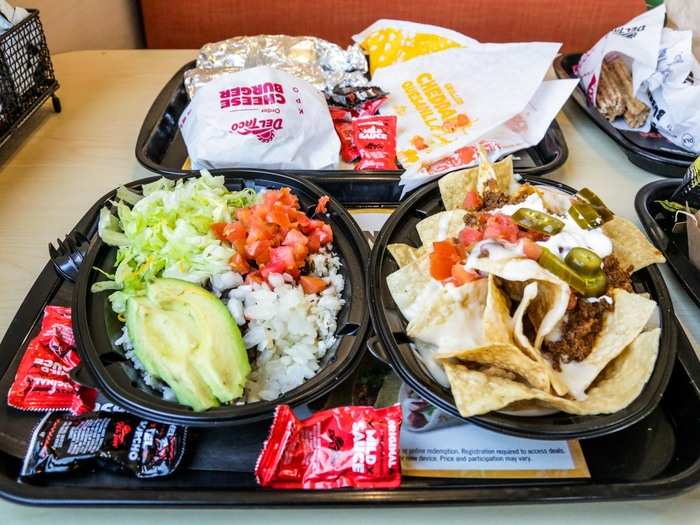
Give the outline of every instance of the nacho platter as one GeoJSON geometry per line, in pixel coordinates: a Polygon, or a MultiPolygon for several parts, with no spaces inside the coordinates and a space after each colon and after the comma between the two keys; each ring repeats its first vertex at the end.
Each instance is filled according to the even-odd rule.
{"type": "MultiPolygon", "coordinates": [[[[417,192],[387,222],[374,247],[368,274],[373,323],[387,357],[399,375],[425,399],[452,414],[501,431],[534,437],[592,437],[625,427],[653,409],[667,383],[676,347],[669,296],[655,264],[664,258],[631,223],[599,208],[606,218],[583,229],[568,213],[575,190],[560,184],[526,178],[516,184],[509,159],[491,165],[455,172],[417,192]],[[600,267],[572,278],[564,260],[569,251],[584,253],[600,267]],[[556,230],[547,235],[513,224],[511,216],[555,224],[556,230]],[[463,206],[467,193],[474,194],[491,208],[468,212],[463,206]],[[484,194],[487,184],[503,197],[484,194]],[[525,257],[534,240],[536,254],[525,257]],[[450,244],[463,253],[450,253],[450,244]],[[594,287],[586,290],[580,279],[594,287]]],[[[591,191],[578,194],[575,211],[591,212],[582,194],[599,203],[591,191]]]]}

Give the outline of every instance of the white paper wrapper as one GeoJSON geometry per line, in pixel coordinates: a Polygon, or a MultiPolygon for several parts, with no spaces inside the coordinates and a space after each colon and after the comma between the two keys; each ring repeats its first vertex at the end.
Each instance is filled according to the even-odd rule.
{"type": "Polygon", "coordinates": [[[560,46],[556,43],[529,43],[525,44],[482,44],[469,48],[452,48],[379,69],[373,77],[373,82],[391,93],[379,113],[398,116],[397,155],[406,171],[402,177],[402,184],[410,183],[414,187],[425,181],[418,174],[423,167],[475,142],[522,111],[540,86],[543,78],[560,46]]]}
{"type": "Polygon", "coordinates": [[[595,104],[600,71],[603,60],[607,54],[615,52],[623,55],[629,59],[628,66],[631,64],[633,90],[636,95],[641,85],[656,69],[660,37],[664,22],[665,10],[664,5],[645,12],[627,23],[612,30],[599,40],[593,48],[582,56],[578,64],[577,72],[586,93],[589,103],[595,104]]]}
{"type": "Polygon", "coordinates": [[[199,89],[180,118],[179,125],[194,169],[234,167],[259,167],[285,169],[322,169],[335,164],[339,157],[340,142],[335,132],[324,96],[312,85],[285,72],[264,66],[219,76],[199,89]]]}
{"type": "MultiPolygon", "coordinates": [[[[644,126],[633,131],[648,131],[653,123],[658,131],[671,142],[691,152],[700,153],[700,79],[700,67],[692,52],[692,32],[664,28],[665,5],[661,5],[637,17],[607,34],[587,53],[583,55],[578,65],[577,73],[586,92],[590,104],[595,104],[597,88],[602,62],[608,54],[622,55],[632,72],[633,89],[636,96],[651,108],[650,117],[644,126]],[[695,84],[688,78],[691,71],[695,76],[695,84]]],[[[631,130],[622,119],[616,119],[612,125],[619,129],[631,130]]]]}

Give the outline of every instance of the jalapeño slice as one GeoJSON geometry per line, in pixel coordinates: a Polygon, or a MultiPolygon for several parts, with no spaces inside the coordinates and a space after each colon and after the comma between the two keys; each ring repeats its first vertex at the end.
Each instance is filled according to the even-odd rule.
{"type": "Polygon", "coordinates": [[[602,218],[604,222],[606,222],[613,219],[614,215],[611,211],[599,197],[588,188],[583,188],[576,194],[580,199],[589,203],[602,218]]]}
{"type": "Polygon", "coordinates": [[[571,249],[565,258],[565,263],[579,274],[586,276],[590,276],[600,271],[602,262],[601,258],[594,252],[586,248],[580,247],[576,247],[571,249]]]}
{"type": "Polygon", "coordinates": [[[546,213],[536,210],[528,208],[519,208],[511,217],[516,224],[525,229],[548,235],[554,235],[560,232],[564,227],[564,223],[560,220],[546,213]]]}
{"type": "Polygon", "coordinates": [[[587,202],[575,199],[568,211],[569,214],[576,223],[583,229],[593,229],[602,226],[603,220],[596,210],[587,202]]]}
{"type": "Polygon", "coordinates": [[[556,255],[547,248],[543,248],[542,253],[537,261],[541,266],[555,275],[571,286],[574,290],[586,297],[597,297],[606,291],[607,281],[605,274],[600,270],[590,275],[583,275],[571,267],[563,260],[556,255]]]}

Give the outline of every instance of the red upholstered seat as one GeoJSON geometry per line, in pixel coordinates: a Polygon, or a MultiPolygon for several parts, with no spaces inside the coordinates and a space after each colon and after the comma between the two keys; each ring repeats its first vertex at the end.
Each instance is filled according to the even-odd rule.
{"type": "Polygon", "coordinates": [[[484,42],[541,41],[563,41],[563,52],[585,51],[610,29],[625,22],[645,10],[645,0],[368,0],[141,0],[147,45],[151,48],[198,48],[204,43],[241,35],[270,34],[314,35],[343,45],[350,44],[350,37],[379,18],[395,18],[439,25],[453,29],[484,42]]]}

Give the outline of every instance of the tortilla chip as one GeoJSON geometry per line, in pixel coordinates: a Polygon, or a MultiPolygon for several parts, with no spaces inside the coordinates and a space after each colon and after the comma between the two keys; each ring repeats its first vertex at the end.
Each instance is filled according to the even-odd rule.
{"type": "Polygon", "coordinates": [[[457,237],[459,233],[464,227],[464,217],[467,211],[461,210],[453,210],[438,213],[430,216],[416,224],[416,228],[422,244],[432,251],[432,243],[454,237],[457,237]]]}
{"type": "Polygon", "coordinates": [[[455,400],[455,404],[461,416],[468,417],[484,414],[504,408],[514,402],[528,399],[537,398],[537,394],[542,392],[506,378],[470,370],[465,365],[446,362],[444,367],[450,383],[453,396],[455,400]]]}
{"type": "Polygon", "coordinates": [[[471,370],[462,364],[445,363],[445,367],[457,408],[463,417],[470,417],[501,409],[520,401],[536,400],[542,406],[553,407],[568,413],[580,415],[589,415],[613,413],[625,408],[637,398],[653,371],[658,352],[660,328],[638,335],[630,345],[609,365],[583,401],[576,401],[555,396],[508,379],[471,370]]]}
{"type": "Polygon", "coordinates": [[[511,344],[495,344],[477,348],[472,348],[450,352],[441,352],[436,355],[436,359],[443,361],[454,359],[460,361],[473,362],[492,366],[515,373],[524,379],[534,388],[545,391],[549,390],[549,379],[546,369],[540,364],[527,357],[519,348],[511,344]]]}
{"type": "Polygon", "coordinates": [[[421,309],[427,300],[443,289],[441,283],[431,277],[429,257],[426,255],[392,273],[387,276],[387,286],[395,303],[405,318],[410,321],[421,309]]]}
{"type": "Polygon", "coordinates": [[[623,218],[616,215],[613,219],[603,224],[602,230],[611,240],[613,244],[613,254],[619,261],[623,268],[627,268],[632,267],[634,272],[649,265],[657,263],[664,263],[665,259],[659,250],[658,250],[650,243],[642,232],[631,222],[623,218]]]}
{"type": "Polygon", "coordinates": [[[535,348],[539,349],[545,336],[554,330],[565,314],[570,295],[570,288],[565,282],[540,266],[537,262],[530,259],[522,258],[491,260],[487,258],[481,258],[474,261],[473,268],[489,274],[493,274],[510,282],[516,281],[527,282],[534,280],[539,282],[538,293],[527,312],[537,330],[535,348]]]}
{"type": "Polygon", "coordinates": [[[594,347],[589,355],[583,361],[573,361],[561,364],[561,371],[556,374],[567,386],[571,394],[577,399],[582,399],[586,396],[585,392],[601,371],[631,343],[642,331],[656,308],[656,303],[638,294],[627,292],[621,289],[615,289],[612,293],[614,304],[613,310],[605,314],[602,330],[595,341],[594,347]]]}
{"type": "Polygon", "coordinates": [[[438,346],[439,351],[446,351],[483,346],[488,343],[484,335],[483,324],[484,311],[487,299],[488,288],[487,279],[480,279],[458,287],[448,286],[442,287],[430,296],[420,296],[425,305],[410,321],[406,329],[407,336],[438,346]]]}
{"type": "Polygon", "coordinates": [[[400,243],[386,245],[388,250],[400,268],[405,266],[421,258],[426,254],[426,247],[417,248],[400,243]]]}
{"type": "MultiPolygon", "coordinates": [[[[439,180],[439,187],[442,200],[446,210],[463,209],[465,198],[468,192],[476,190],[479,168],[478,166],[448,173],[439,180]]],[[[491,165],[495,174],[498,184],[500,190],[508,193],[513,175],[513,169],[512,156],[506,158],[491,165]]]]}
{"type": "Polygon", "coordinates": [[[541,353],[538,349],[534,347],[528,338],[524,333],[523,324],[523,319],[525,314],[529,309],[530,304],[539,297],[539,290],[542,286],[551,283],[532,281],[524,288],[521,301],[513,315],[513,334],[515,342],[523,352],[545,369],[549,380],[549,384],[557,395],[564,395],[568,392],[568,388],[557,376],[551,364],[541,353]]]}
{"type": "Polygon", "coordinates": [[[488,290],[486,303],[483,316],[483,327],[485,339],[490,342],[494,343],[513,344],[512,331],[512,321],[507,297],[499,288],[496,282],[496,278],[492,273],[488,277],[488,290]]]}

